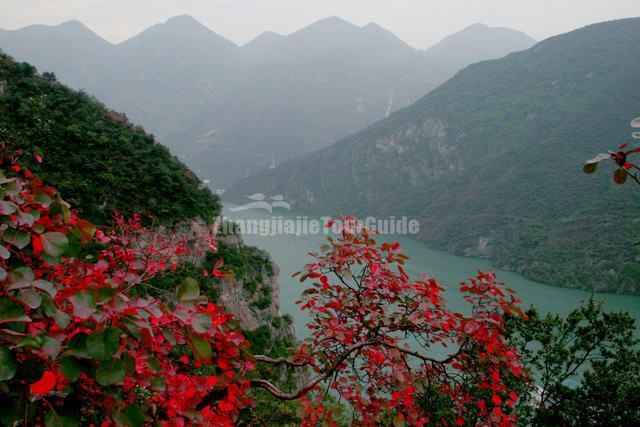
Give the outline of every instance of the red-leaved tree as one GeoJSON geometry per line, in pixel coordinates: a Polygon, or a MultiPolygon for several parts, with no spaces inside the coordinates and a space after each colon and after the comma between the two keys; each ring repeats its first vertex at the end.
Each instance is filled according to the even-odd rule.
{"type": "Polygon", "coordinates": [[[106,234],[87,221],[77,218],[55,190],[16,164],[12,156],[5,151],[0,176],[0,218],[3,244],[0,249],[0,403],[6,424],[61,426],[81,425],[232,425],[239,409],[248,403],[246,371],[253,366],[244,354],[247,344],[243,336],[227,324],[231,316],[201,297],[196,281],[186,280],[177,286],[178,304],[171,306],[151,297],[138,295],[136,289],[142,282],[174,266],[186,251],[184,238],[159,237],[151,230],[143,229],[137,219],[126,221],[120,217],[113,231],[106,234]],[[196,411],[196,407],[211,390],[221,391],[214,403],[196,411]]]}
{"type": "MultiPolygon", "coordinates": [[[[0,283],[0,420],[5,424],[60,426],[77,425],[233,426],[241,409],[251,404],[250,389],[261,387],[280,399],[301,399],[305,426],[333,425],[332,414],[322,403],[328,389],[351,406],[356,425],[477,425],[511,425],[517,422],[510,411],[518,397],[508,385],[513,381],[526,381],[518,353],[505,342],[503,326],[505,315],[522,315],[515,298],[490,274],[481,273],[461,286],[470,309],[465,314],[452,311],[445,305],[442,286],[428,276],[412,280],[402,268],[406,258],[397,244],[376,243],[373,233],[347,217],[344,229],[301,274],[301,281],[312,282],[299,304],[310,313],[310,338],[300,345],[291,359],[251,355],[247,341],[230,323],[231,316],[201,295],[196,280],[186,279],[176,285],[176,300],[170,304],[137,291],[151,278],[176,267],[194,249],[185,238],[141,226],[139,219],[117,219],[114,229],[101,230],[77,216],[52,188],[16,164],[15,158],[5,149],[0,160],[0,283]],[[287,391],[253,373],[257,364],[282,364],[308,372],[297,390],[287,391]]],[[[204,250],[216,250],[212,236],[205,236],[204,250]]],[[[220,277],[219,265],[210,274],[220,277]]]]}
{"type": "Polygon", "coordinates": [[[324,390],[332,390],[352,407],[356,425],[381,425],[512,425],[517,421],[510,413],[518,397],[508,386],[509,381],[525,381],[525,372],[517,352],[506,343],[503,324],[506,315],[525,316],[517,305],[519,301],[508,293],[492,274],[481,273],[460,286],[470,307],[467,314],[451,311],[445,304],[442,286],[427,276],[415,280],[410,278],[402,267],[406,259],[398,244],[377,243],[371,231],[359,225],[355,218],[344,218],[342,235],[336,239],[330,238],[324,253],[320,255],[300,273],[300,280],[312,282],[300,303],[302,309],[310,312],[310,336],[291,360],[258,359],[267,362],[309,367],[315,374],[312,380],[292,393],[284,393],[266,380],[251,381],[253,386],[261,386],[283,399],[303,398],[305,409],[305,425],[314,426],[321,422],[331,424],[331,415],[323,408],[324,390]]]}

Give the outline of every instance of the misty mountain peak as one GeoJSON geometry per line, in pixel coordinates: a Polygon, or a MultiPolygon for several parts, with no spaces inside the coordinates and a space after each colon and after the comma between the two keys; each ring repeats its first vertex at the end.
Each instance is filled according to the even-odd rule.
{"type": "Polygon", "coordinates": [[[331,36],[343,35],[356,32],[361,28],[337,16],[331,16],[317,21],[289,35],[294,37],[302,35],[306,36],[310,35],[317,36],[333,35],[331,36]]]}
{"type": "Polygon", "coordinates": [[[123,42],[122,46],[130,46],[142,43],[145,44],[154,44],[159,48],[170,46],[176,46],[188,44],[205,45],[210,45],[214,44],[226,48],[237,48],[235,44],[214,32],[196,19],[189,15],[179,15],[169,19],[164,23],[155,25],[145,30],[141,33],[123,42]]]}
{"type": "Polygon", "coordinates": [[[509,53],[528,49],[534,45],[537,41],[520,31],[503,27],[491,27],[482,23],[474,23],[457,32],[446,37],[440,42],[427,50],[427,54],[434,59],[444,63],[449,63],[459,68],[483,60],[501,58],[509,53]]]}
{"type": "Polygon", "coordinates": [[[492,28],[487,25],[483,23],[478,23],[480,22],[469,25],[462,30],[462,31],[469,30],[486,30],[492,28]]]}
{"type": "Polygon", "coordinates": [[[380,48],[384,47],[395,50],[407,51],[415,49],[402,40],[392,32],[373,22],[370,22],[361,28],[361,32],[365,37],[370,39],[372,42],[377,43],[380,48]]]}
{"type": "MultiPolygon", "coordinates": [[[[89,50],[103,48],[112,44],[103,39],[82,23],[76,20],[70,20],[56,25],[41,25],[43,24],[32,25],[14,30],[1,30],[4,34],[2,40],[3,48],[15,55],[19,56],[23,49],[29,50],[31,46],[36,46],[39,40],[46,40],[51,44],[61,43],[67,46],[77,48],[82,45],[89,50]],[[30,42],[24,42],[25,39],[30,42]]],[[[46,44],[43,45],[46,50],[46,44]]]]}
{"type": "Polygon", "coordinates": [[[388,31],[376,23],[374,22],[369,22],[369,23],[363,26],[362,28],[364,29],[378,31],[388,31]]]}
{"type": "Polygon", "coordinates": [[[352,28],[357,28],[357,26],[337,16],[331,16],[326,18],[321,19],[310,25],[309,27],[313,26],[324,27],[335,27],[352,28]]]}
{"type": "Polygon", "coordinates": [[[256,54],[260,51],[263,52],[271,49],[278,45],[282,40],[286,39],[286,36],[270,31],[266,31],[259,35],[255,38],[242,46],[243,50],[252,51],[256,54]]]}
{"type": "Polygon", "coordinates": [[[70,20],[62,23],[58,25],[58,27],[63,28],[72,28],[77,29],[88,30],[88,29],[84,24],[77,20],[70,20]]]}
{"type": "Polygon", "coordinates": [[[184,27],[182,28],[191,27],[202,27],[206,28],[202,23],[190,15],[186,14],[175,16],[168,19],[165,24],[166,26],[179,27],[184,27]]]}

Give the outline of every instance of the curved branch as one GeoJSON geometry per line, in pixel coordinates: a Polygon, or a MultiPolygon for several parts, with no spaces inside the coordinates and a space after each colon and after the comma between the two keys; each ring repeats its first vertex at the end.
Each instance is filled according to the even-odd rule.
{"type": "Polygon", "coordinates": [[[251,385],[255,387],[263,388],[276,397],[285,400],[294,400],[299,398],[314,388],[316,385],[330,377],[339,367],[352,353],[365,347],[377,344],[377,341],[365,341],[351,346],[323,373],[318,375],[308,383],[294,392],[290,393],[283,392],[276,386],[267,380],[259,379],[250,380],[251,385]]]}
{"type": "MultiPolygon", "coordinates": [[[[446,364],[459,355],[462,351],[464,344],[460,346],[457,352],[442,360],[435,359],[414,351],[400,347],[394,344],[382,342],[378,340],[368,340],[353,345],[347,348],[346,351],[323,372],[315,377],[309,382],[295,391],[290,393],[285,392],[268,380],[262,379],[253,379],[249,380],[252,387],[264,389],[275,397],[284,400],[295,400],[301,397],[310,391],[320,383],[331,377],[344,362],[355,352],[365,347],[378,345],[394,349],[400,352],[417,358],[427,362],[442,364],[446,364]]],[[[283,364],[300,367],[307,365],[310,362],[293,362],[284,357],[276,358],[270,358],[266,356],[258,355],[253,357],[258,361],[274,364],[283,364]]],[[[224,390],[215,389],[209,392],[196,407],[198,411],[219,400],[224,397],[224,390]]]]}
{"type": "MultiPolygon", "coordinates": [[[[317,376],[307,384],[292,393],[288,393],[284,392],[268,380],[260,379],[249,380],[252,386],[265,389],[275,397],[285,400],[294,400],[299,398],[311,390],[318,384],[333,375],[337,369],[353,352],[369,346],[379,345],[394,349],[400,352],[417,358],[427,362],[442,364],[446,364],[458,356],[462,351],[464,344],[459,348],[457,352],[442,360],[435,359],[414,351],[400,347],[396,345],[375,340],[369,340],[354,345],[348,348],[343,355],[338,358],[325,372],[317,376]]],[[[268,359],[271,361],[279,361],[290,365],[293,363],[285,358],[271,359],[260,355],[260,359],[268,359]]]]}
{"type": "Polygon", "coordinates": [[[261,355],[255,355],[254,358],[256,361],[271,364],[284,364],[288,366],[295,367],[303,367],[310,364],[310,360],[299,362],[294,361],[290,360],[286,357],[271,358],[267,356],[261,355]]]}

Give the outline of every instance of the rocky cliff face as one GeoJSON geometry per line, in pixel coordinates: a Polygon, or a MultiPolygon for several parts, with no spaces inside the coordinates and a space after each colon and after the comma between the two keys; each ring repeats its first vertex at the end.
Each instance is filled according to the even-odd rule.
{"type": "MultiPolygon", "coordinates": [[[[274,263],[270,261],[270,268],[263,266],[257,276],[240,276],[234,275],[223,280],[220,292],[220,302],[227,312],[232,313],[238,320],[243,329],[253,331],[266,325],[275,337],[283,337],[288,335],[295,336],[295,331],[292,323],[285,317],[283,322],[280,310],[280,294],[279,267],[274,263]]],[[[229,235],[227,236],[218,236],[218,241],[223,243],[230,247],[240,250],[245,244],[239,235],[229,235]]]]}

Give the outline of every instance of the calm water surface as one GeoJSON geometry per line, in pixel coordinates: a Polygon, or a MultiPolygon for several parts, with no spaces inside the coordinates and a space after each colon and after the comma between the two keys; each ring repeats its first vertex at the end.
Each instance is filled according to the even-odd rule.
{"type": "MultiPolygon", "coordinates": [[[[246,243],[260,248],[268,252],[280,268],[281,298],[282,313],[292,315],[296,327],[297,335],[303,338],[306,334],[306,316],[295,304],[304,289],[297,279],[290,277],[293,273],[302,269],[311,259],[307,252],[319,252],[321,244],[325,243],[327,235],[287,235],[265,236],[247,234],[242,237],[246,243]]],[[[466,305],[458,288],[460,282],[473,275],[478,270],[485,271],[493,267],[491,261],[480,259],[461,257],[430,249],[422,243],[405,236],[387,236],[381,238],[399,242],[404,252],[411,257],[406,266],[407,273],[416,278],[422,271],[435,279],[447,288],[446,296],[449,306],[458,311],[466,311],[466,305]]],[[[591,292],[545,285],[528,280],[517,274],[503,271],[493,268],[500,280],[516,291],[516,295],[522,299],[524,307],[534,305],[542,312],[566,313],[575,308],[591,296],[591,292]]],[[[596,298],[603,301],[608,311],[629,311],[636,320],[636,326],[640,318],[640,296],[634,296],[597,293],[596,298]]],[[[239,212],[231,212],[234,205],[225,203],[224,215],[229,220],[266,219],[276,216],[294,220],[298,215],[278,209],[273,214],[263,210],[250,210],[239,212]]],[[[637,327],[636,331],[639,336],[640,331],[637,327]]]]}

